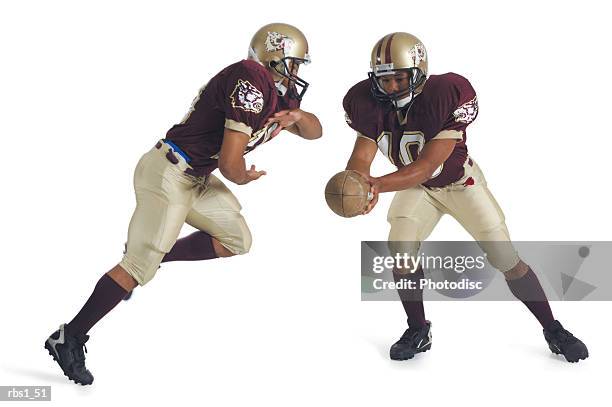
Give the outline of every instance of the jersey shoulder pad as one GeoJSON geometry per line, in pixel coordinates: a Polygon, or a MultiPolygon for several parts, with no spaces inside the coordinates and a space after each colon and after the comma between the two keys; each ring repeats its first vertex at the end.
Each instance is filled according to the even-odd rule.
{"type": "Polygon", "coordinates": [[[368,138],[375,140],[378,134],[379,114],[380,107],[372,95],[370,88],[370,80],[368,79],[359,82],[349,89],[343,100],[343,105],[345,112],[345,118],[348,125],[352,128],[368,138]]]}
{"type": "Polygon", "coordinates": [[[478,111],[478,104],[476,94],[472,86],[468,80],[462,76],[454,73],[448,73],[440,75],[431,75],[428,79],[423,90],[422,94],[418,96],[421,100],[421,106],[427,106],[427,116],[442,125],[442,128],[446,128],[452,123],[458,123],[469,124],[476,118],[478,111]]]}
{"type": "Polygon", "coordinates": [[[224,99],[230,102],[232,108],[254,113],[258,114],[275,108],[277,101],[274,84],[270,74],[259,64],[254,61],[247,60],[243,60],[226,68],[226,85],[224,88],[224,99]]]}
{"type": "Polygon", "coordinates": [[[448,105],[449,108],[456,108],[465,103],[475,98],[476,94],[472,86],[468,80],[462,76],[454,73],[447,73],[440,75],[431,75],[428,79],[426,83],[421,96],[429,103],[436,105],[448,105]]]}
{"type": "Polygon", "coordinates": [[[229,91],[233,91],[233,88],[238,81],[247,82],[253,87],[257,89],[265,95],[274,94],[275,86],[270,74],[266,69],[255,61],[248,60],[244,60],[232,65],[227,68],[227,82],[229,91]]]}
{"type": "Polygon", "coordinates": [[[219,106],[223,106],[226,120],[225,127],[245,133],[249,135],[263,127],[266,121],[277,109],[278,101],[273,80],[268,72],[260,65],[254,61],[244,60],[229,66],[220,73],[218,84],[217,102],[219,106]]]}

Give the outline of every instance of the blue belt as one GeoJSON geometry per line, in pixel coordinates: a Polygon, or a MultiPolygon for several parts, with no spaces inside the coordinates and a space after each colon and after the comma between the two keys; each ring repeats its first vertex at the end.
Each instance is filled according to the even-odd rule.
{"type": "Polygon", "coordinates": [[[173,142],[166,139],[164,139],[163,142],[169,145],[173,150],[184,158],[187,163],[189,163],[192,159],[184,152],[174,143],[173,142]]]}

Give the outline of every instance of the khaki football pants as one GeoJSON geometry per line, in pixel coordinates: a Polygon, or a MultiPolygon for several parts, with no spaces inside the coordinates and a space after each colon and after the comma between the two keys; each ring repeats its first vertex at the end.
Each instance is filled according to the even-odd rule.
{"type": "Polygon", "coordinates": [[[134,172],[134,183],[137,205],[130,222],[128,233],[127,249],[120,264],[140,285],[144,285],[153,278],[165,254],[170,251],[176,241],[185,222],[194,227],[209,234],[234,254],[243,254],[249,251],[251,244],[251,234],[244,218],[240,213],[241,205],[229,189],[217,178],[212,174],[206,177],[194,177],[184,172],[189,166],[181,155],[172,152],[179,162],[172,164],[166,156],[171,149],[167,144],[160,142],[140,159],[134,172]]]}
{"type": "Polygon", "coordinates": [[[387,219],[391,226],[388,240],[397,243],[389,245],[395,252],[400,249],[416,256],[421,243],[428,237],[442,216],[448,214],[454,217],[472,236],[486,254],[491,265],[500,271],[505,272],[517,265],[520,260],[510,240],[503,212],[487,187],[485,178],[477,164],[469,158],[465,165],[465,175],[458,181],[448,186],[440,188],[429,188],[420,186],[397,192],[390,206],[387,219]]]}

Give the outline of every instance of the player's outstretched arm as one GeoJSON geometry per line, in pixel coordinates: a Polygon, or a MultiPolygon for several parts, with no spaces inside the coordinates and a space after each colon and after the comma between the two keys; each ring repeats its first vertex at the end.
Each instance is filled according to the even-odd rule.
{"type": "Polygon", "coordinates": [[[346,167],[346,170],[354,170],[366,175],[370,176],[370,168],[378,149],[376,143],[369,139],[360,136],[356,138],[353,150],[346,167]]]}
{"type": "Polygon", "coordinates": [[[414,187],[423,183],[430,179],[437,168],[445,162],[451,154],[456,144],[456,140],[450,139],[444,139],[436,140],[435,139],[426,143],[418,157],[414,162],[394,172],[378,178],[371,177],[369,180],[377,193],[399,191],[414,187]]]}
{"type": "Polygon", "coordinates": [[[254,164],[247,170],[244,158],[244,152],[249,141],[249,137],[247,134],[225,128],[221,150],[219,154],[218,165],[220,171],[224,177],[230,181],[240,185],[246,184],[261,177],[262,175],[266,175],[266,171],[256,171],[254,164]]]}
{"type": "Polygon", "coordinates": [[[291,110],[283,110],[276,113],[268,120],[267,124],[274,123],[278,123],[278,128],[272,133],[272,137],[276,136],[281,131],[284,129],[289,131],[305,139],[311,140],[319,138],[322,136],[322,127],[318,118],[313,114],[300,109],[295,109],[291,110]]]}

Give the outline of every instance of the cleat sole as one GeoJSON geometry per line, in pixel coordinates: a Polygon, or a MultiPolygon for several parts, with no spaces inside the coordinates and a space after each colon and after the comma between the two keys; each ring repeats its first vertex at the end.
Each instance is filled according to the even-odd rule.
{"type": "Polygon", "coordinates": [[[573,363],[577,363],[581,360],[585,360],[589,356],[588,353],[579,356],[575,358],[568,358],[567,356],[562,354],[557,348],[551,345],[549,345],[549,349],[550,349],[552,353],[559,355],[563,355],[567,362],[573,363]]]}
{"type": "Polygon", "coordinates": [[[431,349],[431,344],[427,345],[427,346],[420,350],[415,353],[409,353],[405,355],[402,354],[398,355],[390,355],[390,359],[399,361],[413,359],[416,354],[418,353],[422,353],[426,352],[431,349]]]}

